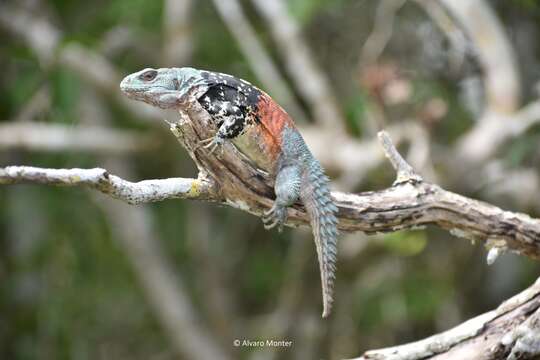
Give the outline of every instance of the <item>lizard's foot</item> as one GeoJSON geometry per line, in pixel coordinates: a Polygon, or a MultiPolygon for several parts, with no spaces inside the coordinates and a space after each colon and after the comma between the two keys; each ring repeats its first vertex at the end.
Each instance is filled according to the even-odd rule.
{"type": "Polygon", "coordinates": [[[265,229],[271,229],[278,225],[278,231],[282,231],[285,222],[287,218],[287,210],[285,207],[274,204],[272,208],[268,211],[263,214],[262,219],[265,229]]]}
{"type": "Polygon", "coordinates": [[[215,136],[210,138],[202,140],[199,142],[199,146],[201,146],[206,149],[210,149],[210,154],[214,153],[215,150],[219,148],[221,152],[223,152],[223,148],[222,147],[223,143],[223,139],[219,137],[215,136]]]}

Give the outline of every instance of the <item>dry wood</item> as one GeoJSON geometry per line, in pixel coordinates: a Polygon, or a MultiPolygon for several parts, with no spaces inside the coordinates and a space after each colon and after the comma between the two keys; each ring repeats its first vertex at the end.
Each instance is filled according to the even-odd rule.
{"type": "Polygon", "coordinates": [[[496,309],[469,320],[452,329],[417,342],[384,349],[368,351],[361,357],[352,360],[406,360],[435,359],[439,360],[448,359],[470,360],[521,359],[534,359],[540,352],[540,333],[539,329],[540,309],[540,279],[533,285],[519,294],[504,302],[496,309]]]}
{"type": "MultiPolygon", "coordinates": [[[[398,173],[397,181],[387,189],[357,194],[334,192],[332,194],[339,208],[339,228],[343,231],[363,231],[367,233],[388,232],[428,225],[436,225],[459,237],[485,242],[486,246],[508,250],[534,258],[540,258],[540,221],[524,214],[505,211],[495,206],[447,191],[436,185],[422,180],[399,155],[384,132],[380,137],[385,152],[398,173]]],[[[230,143],[225,144],[223,152],[213,154],[199,145],[200,140],[211,137],[215,130],[208,114],[199,105],[194,105],[183,112],[178,121],[170,123],[172,131],[194,160],[200,172],[198,179],[173,179],[149,180],[133,183],[109,174],[104,169],[84,169],[59,170],[24,167],[8,167],[0,170],[0,184],[31,182],[65,185],[86,185],[117,198],[133,204],[175,198],[209,200],[224,203],[259,216],[272,205],[273,199],[273,179],[255,167],[230,143]]],[[[308,219],[303,207],[299,203],[289,210],[288,226],[307,225],[308,219]]]]}

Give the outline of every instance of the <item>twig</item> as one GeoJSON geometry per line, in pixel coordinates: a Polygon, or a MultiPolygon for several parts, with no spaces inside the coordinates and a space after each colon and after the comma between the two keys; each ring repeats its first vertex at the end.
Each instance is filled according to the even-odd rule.
{"type": "Polygon", "coordinates": [[[385,131],[382,131],[377,134],[379,139],[386,156],[392,165],[397,174],[396,180],[394,184],[399,184],[405,182],[411,181],[415,182],[419,182],[424,181],[405,160],[399,153],[393,144],[389,136],[385,131]]]}
{"type": "Polygon", "coordinates": [[[23,166],[11,166],[0,169],[0,185],[24,183],[31,183],[66,186],[85,186],[96,190],[132,205],[160,201],[173,198],[184,199],[198,199],[203,200],[212,198],[215,190],[210,179],[194,179],[174,178],[155,180],[148,180],[137,182],[131,182],[109,173],[104,169],[97,168],[93,169],[51,169],[23,166]]]}

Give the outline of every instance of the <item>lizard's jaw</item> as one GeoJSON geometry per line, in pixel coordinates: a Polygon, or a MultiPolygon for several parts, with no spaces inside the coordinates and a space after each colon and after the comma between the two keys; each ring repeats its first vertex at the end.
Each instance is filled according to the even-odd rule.
{"type": "Polygon", "coordinates": [[[149,86],[142,84],[136,84],[138,83],[137,79],[134,79],[133,75],[128,75],[121,81],[120,86],[121,91],[126,95],[131,98],[135,98],[139,101],[138,97],[143,93],[149,90],[149,86]]]}
{"type": "Polygon", "coordinates": [[[123,79],[120,85],[120,90],[129,98],[135,100],[140,101],[156,106],[161,107],[158,101],[163,93],[167,93],[171,91],[154,84],[150,85],[146,84],[142,84],[130,75],[123,79]]]}

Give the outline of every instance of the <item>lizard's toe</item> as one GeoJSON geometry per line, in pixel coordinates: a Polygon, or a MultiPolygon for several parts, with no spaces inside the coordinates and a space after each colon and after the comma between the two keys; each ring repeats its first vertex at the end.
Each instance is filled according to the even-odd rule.
{"type": "Polygon", "coordinates": [[[269,225],[270,224],[275,221],[275,218],[272,216],[264,216],[264,214],[261,218],[262,221],[265,227],[269,225]]]}
{"type": "Polygon", "coordinates": [[[202,140],[199,142],[199,146],[201,146],[205,149],[209,150],[210,154],[213,154],[219,147],[220,149],[222,154],[223,150],[221,146],[223,143],[223,139],[219,137],[215,136],[207,139],[202,140]]]}
{"type": "Polygon", "coordinates": [[[274,205],[273,207],[263,213],[263,219],[266,218],[267,218],[267,219],[272,217],[275,210],[275,209],[274,205]]]}
{"type": "Polygon", "coordinates": [[[263,224],[264,228],[267,230],[269,230],[273,228],[277,225],[278,225],[278,220],[274,218],[272,222],[264,223],[263,224]]]}
{"type": "Polygon", "coordinates": [[[199,146],[204,146],[202,147],[206,146],[214,141],[214,137],[209,137],[211,138],[204,139],[199,141],[199,146]]]}
{"type": "Polygon", "coordinates": [[[282,229],[287,217],[287,213],[286,208],[273,206],[270,210],[264,213],[262,217],[263,225],[267,230],[278,226],[278,231],[282,232],[282,229]]]}

